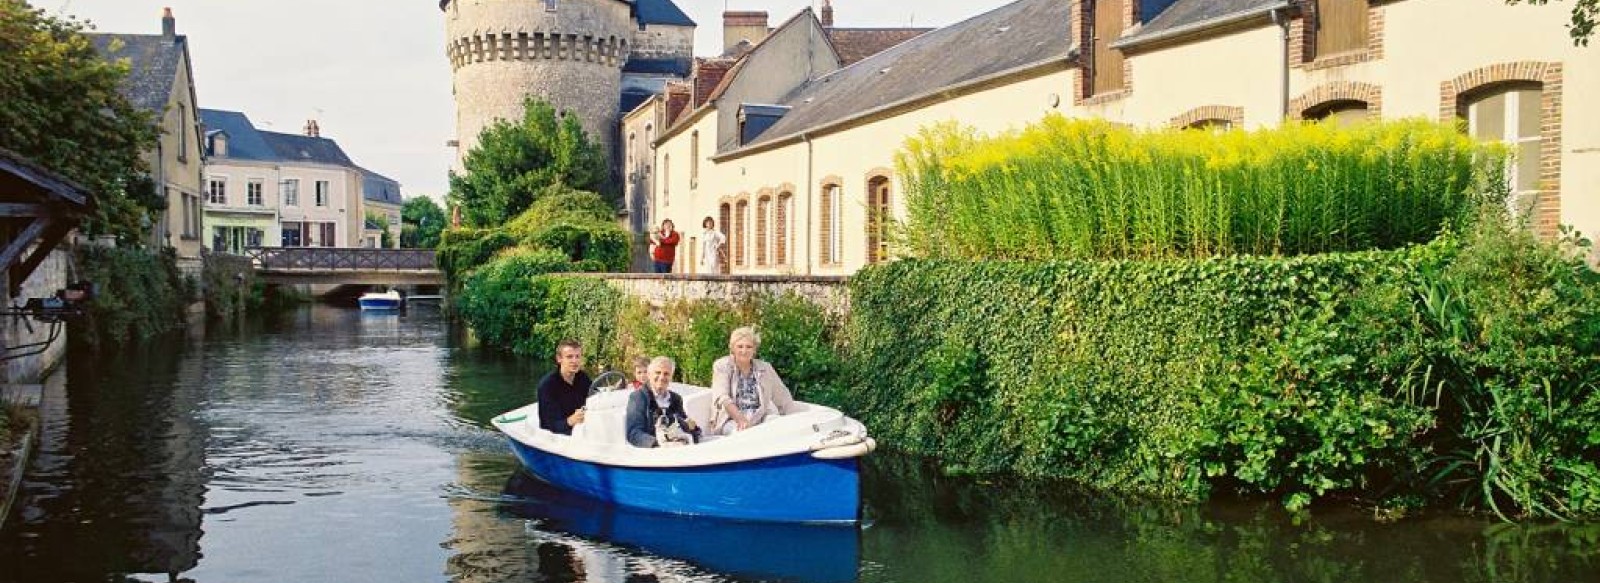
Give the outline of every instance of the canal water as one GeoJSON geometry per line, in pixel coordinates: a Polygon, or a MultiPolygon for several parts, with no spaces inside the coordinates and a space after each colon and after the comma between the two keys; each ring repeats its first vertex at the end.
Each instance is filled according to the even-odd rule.
{"type": "Polygon", "coordinates": [[[39,583],[81,581],[312,582],[608,582],[680,581],[909,582],[1600,582],[1600,529],[1592,525],[1503,525],[1492,521],[1444,516],[1379,523],[1358,510],[1326,511],[1296,520],[1266,503],[1218,503],[1196,507],[1107,499],[1051,484],[945,477],[915,459],[879,452],[864,467],[865,524],[861,529],[739,523],[661,516],[607,507],[551,489],[523,474],[487,420],[530,399],[543,365],[470,347],[435,308],[379,317],[320,305],[257,322],[217,328],[135,348],[119,358],[69,364],[65,386],[47,392],[43,441],[24,483],[19,509],[0,534],[0,581],[39,583]]]}

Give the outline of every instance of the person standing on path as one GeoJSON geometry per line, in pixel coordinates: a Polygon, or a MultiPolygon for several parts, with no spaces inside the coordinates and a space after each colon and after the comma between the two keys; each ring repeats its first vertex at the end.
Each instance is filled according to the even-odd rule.
{"type": "Polygon", "coordinates": [[[722,260],[725,250],[726,236],[715,228],[715,220],[708,216],[703,220],[702,224],[704,231],[701,237],[701,264],[705,273],[714,274],[721,273],[722,260]]]}
{"type": "Polygon", "coordinates": [[[662,222],[660,229],[652,233],[650,237],[652,244],[652,256],[655,273],[662,274],[671,273],[676,251],[676,247],[680,241],[680,234],[675,231],[673,222],[669,219],[662,222]]]}

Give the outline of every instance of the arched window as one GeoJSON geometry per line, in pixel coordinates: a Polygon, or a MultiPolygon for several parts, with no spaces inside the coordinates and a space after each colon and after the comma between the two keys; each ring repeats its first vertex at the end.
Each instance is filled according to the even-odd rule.
{"type": "Polygon", "coordinates": [[[1334,124],[1342,127],[1365,121],[1371,118],[1367,103],[1359,100],[1336,100],[1323,103],[1306,110],[1303,117],[1309,120],[1324,121],[1331,120],[1334,124]]]}
{"type": "Polygon", "coordinates": [[[838,228],[841,220],[841,190],[839,185],[835,183],[825,183],[822,188],[819,223],[819,246],[821,250],[820,260],[823,264],[834,265],[840,263],[840,257],[839,248],[841,243],[842,229],[838,228]]]}
{"type": "Polygon", "coordinates": [[[768,195],[763,195],[758,200],[754,219],[755,225],[754,249],[755,253],[755,264],[759,267],[768,266],[770,239],[770,218],[772,198],[768,195]]]}
{"type": "Polygon", "coordinates": [[[891,215],[890,196],[891,187],[889,178],[881,175],[870,178],[867,185],[868,194],[866,262],[870,265],[888,260],[888,238],[891,215]]]}
{"type": "Polygon", "coordinates": [[[734,222],[731,255],[731,261],[735,267],[746,267],[746,247],[749,236],[748,228],[749,200],[741,199],[736,203],[733,218],[734,222]]]}
{"type": "Polygon", "coordinates": [[[1184,129],[1201,130],[1219,132],[1224,132],[1232,128],[1232,121],[1221,119],[1202,119],[1186,125],[1184,129]]]}
{"type": "Polygon", "coordinates": [[[1515,153],[1507,177],[1513,196],[1509,202],[1515,212],[1523,213],[1531,210],[1539,192],[1542,164],[1542,134],[1543,120],[1541,84],[1524,82],[1492,85],[1464,97],[1462,113],[1466,117],[1470,134],[1480,140],[1503,142],[1515,153]]]}
{"type": "Polygon", "coordinates": [[[777,265],[787,265],[789,261],[788,253],[790,228],[789,227],[790,208],[793,197],[792,193],[786,191],[779,194],[776,206],[774,210],[774,241],[773,262],[777,265]]]}
{"type": "Polygon", "coordinates": [[[700,139],[700,133],[696,130],[691,133],[690,146],[690,188],[693,189],[698,187],[700,139]]]}
{"type": "MultiPolygon", "coordinates": [[[[732,242],[732,232],[731,228],[733,212],[732,207],[729,203],[722,203],[719,207],[719,218],[717,225],[726,242],[732,242]]],[[[725,259],[720,264],[721,273],[728,273],[730,268],[729,261],[725,259]]]]}

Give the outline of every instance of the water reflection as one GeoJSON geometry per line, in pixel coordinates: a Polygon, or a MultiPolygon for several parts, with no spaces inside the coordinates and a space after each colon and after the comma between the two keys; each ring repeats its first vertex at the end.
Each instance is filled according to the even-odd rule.
{"type": "Polygon", "coordinates": [[[203,360],[187,353],[183,337],[176,337],[166,346],[136,346],[116,358],[95,362],[76,361],[49,379],[41,409],[42,440],[24,482],[14,515],[0,544],[0,565],[8,565],[1,577],[33,582],[99,579],[103,573],[152,573],[170,576],[190,570],[199,563],[203,503],[207,479],[204,455],[210,429],[194,411],[203,400],[203,360]]]}
{"type": "Polygon", "coordinates": [[[1506,525],[1455,516],[1424,517],[1383,525],[1356,510],[1322,511],[1305,521],[1296,521],[1271,503],[1217,503],[1200,507],[1121,500],[1079,492],[1059,485],[946,477],[915,459],[876,455],[865,467],[863,488],[873,525],[864,531],[863,582],[949,581],[1242,582],[1315,581],[1412,582],[1545,582],[1600,581],[1600,525],[1506,525]]]}
{"type": "Polygon", "coordinates": [[[532,385],[548,364],[476,349],[437,312],[419,309],[382,317],[321,306],[143,346],[115,360],[73,361],[62,383],[46,390],[43,442],[24,484],[18,511],[0,534],[0,582],[165,580],[171,574],[206,582],[360,581],[546,582],[723,581],[1000,582],[1005,581],[1263,583],[1297,581],[1524,583],[1600,581],[1600,525],[1502,525],[1488,520],[1443,516],[1380,524],[1356,511],[1322,511],[1299,523],[1268,502],[1185,506],[1111,499],[1048,483],[947,477],[921,461],[878,451],[862,465],[867,526],[860,530],[737,523],[655,515],[610,508],[550,488],[523,475],[489,418],[532,400],[532,385]]]}
{"type": "Polygon", "coordinates": [[[726,521],[646,512],[601,503],[553,487],[522,472],[514,472],[505,485],[503,511],[513,516],[529,520],[536,531],[570,536],[564,541],[582,555],[582,564],[593,580],[610,581],[616,578],[592,578],[598,572],[618,574],[630,572],[629,565],[640,561],[604,548],[617,546],[655,557],[682,561],[705,571],[738,578],[815,583],[841,583],[855,581],[859,562],[859,530],[853,526],[780,524],[726,521]]]}

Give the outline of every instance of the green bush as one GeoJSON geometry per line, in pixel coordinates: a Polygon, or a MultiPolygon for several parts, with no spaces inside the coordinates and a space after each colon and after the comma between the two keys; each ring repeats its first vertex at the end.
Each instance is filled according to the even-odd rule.
{"type": "MultiPolygon", "coordinates": [[[[1016,471],[1026,475],[1065,477],[1100,488],[1185,497],[1203,496],[1216,476],[1232,476],[1261,490],[1274,491],[1287,484],[1324,484],[1323,479],[1347,480],[1348,466],[1324,473],[1317,467],[1255,480],[1244,451],[1216,446],[1230,438],[1249,440],[1246,428],[1218,425],[1236,419],[1226,414],[1246,390],[1267,396],[1284,390],[1277,377],[1282,350],[1266,350],[1271,338],[1316,313],[1338,313],[1343,303],[1367,286],[1398,279],[1445,254],[1435,246],[1396,252],[1374,252],[1275,259],[1242,257],[1201,261],[1008,263],[996,262],[901,261],[861,271],[851,282],[850,355],[855,381],[849,406],[890,443],[943,458],[952,468],[980,472],[1016,471]],[[1238,459],[1213,457],[1233,451],[1238,459]]],[[[1343,387],[1336,409],[1385,398],[1378,387],[1343,387]]],[[[1288,457],[1320,446],[1308,438],[1278,447],[1288,457]]],[[[1284,436],[1271,427],[1256,431],[1275,441],[1284,436]]],[[[1270,409],[1257,413],[1268,419],[1293,414],[1270,409]]]]}
{"type": "Polygon", "coordinates": [[[536,276],[553,272],[570,270],[572,263],[559,251],[511,248],[468,275],[455,299],[455,307],[459,316],[488,344],[508,348],[519,353],[542,353],[553,350],[554,344],[539,347],[530,336],[542,306],[549,301],[542,295],[548,290],[534,284],[536,276]]]}
{"type": "Polygon", "coordinates": [[[75,350],[99,351],[104,348],[126,345],[129,341],[146,339],[183,327],[188,304],[195,295],[195,284],[181,275],[176,265],[176,258],[171,249],[161,253],[152,253],[145,250],[83,246],[77,250],[77,261],[83,272],[83,277],[97,284],[96,297],[88,304],[87,317],[69,325],[69,344],[75,350]]]}
{"type": "Polygon", "coordinates": [[[436,251],[436,262],[452,286],[461,282],[465,275],[473,269],[487,262],[502,250],[517,245],[517,240],[510,233],[499,229],[481,229],[460,228],[445,230],[441,235],[441,239],[436,251]]]}
{"type": "Polygon", "coordinates": [[[445,231],[438,249],[438,263],[453,286],[457,286],[473,270],[489,262],[506,249],[553,250],[565,256],[573,265],[540,273],[556,271],[586,272],[627,270],[631,254],[631,236],[616,224],[614,208],[598,195],[557,185],[543,189],[537,202],[503,227],[486,229],[454,229],[445,231]]]}
{"type": "Polygon", "coordinates": [[[1449,125],[1417,120],[1362,124],[1342,129],[1329,124],[1297,124],[1253,131],[1208,132],[1187,130],[1141,131],[1105,122],[1051,116],[1023,130],[988,138],[955,124],[935,126],[910,139],[896,163],[906,183],[907,223],[902,234],[912,256],[978,259],[1051,259],[1207,257],[1234,254],[1300,254],[1394,248],[1431,241],[1450,220],[1471,214],[1496,195],[1481,185],[1501,182],[1503,150],[1482,145],[1449,125]]]}

